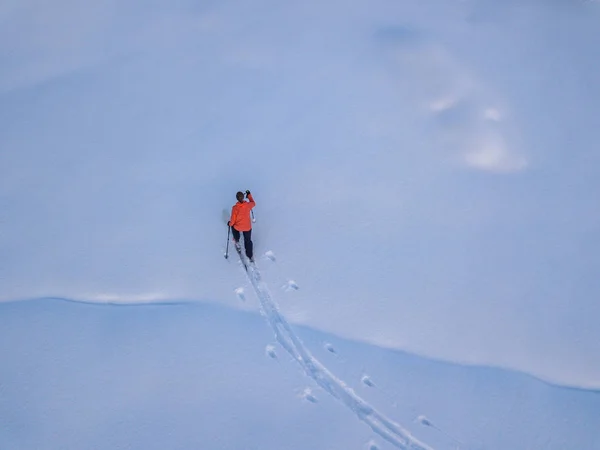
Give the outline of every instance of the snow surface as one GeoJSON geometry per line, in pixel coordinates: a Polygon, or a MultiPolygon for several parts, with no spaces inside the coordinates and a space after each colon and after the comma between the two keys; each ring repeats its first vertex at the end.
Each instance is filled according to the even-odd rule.
{"type": "MultiPolygon", "coordinates": [[[[240,257],[247,269],[246,273],[260,302],[262,312],[267,319],[279,343],[301,366],[305,372],[309,376],[324,390],[344,404],[356,414],[358,418],[366,424],[376,433],[396,447],[405,450],[431,450],[431,448],[415,439],[407,430],[387,417],[359,396],[342,380],[338,378],[311,354],[291,328],[286,320],[279,311],[278,305],[274,302],[266,284],[262,280],[261,272],[255,264],[249,264],[245,256],[240,253],[240,257]]],[[[317,399],[310,388],[306,388],[302,396],[312,403],[317,403],[317,399]]],[[[374,386],[368,377],[366,382],[363,376],[363,383],[374,386]]]]}
{"type": "Polygon", "coordinates": [[[241,448],[345,448],[386,448],[413,434],[432,448],[598,448],[598,390],[600,386],[600,212],[598,208],[600,117],[600,6],[598,2],[518,0],[303,2],[225,0],[221,2],[57,1],[49,4],[25,0],[0,5],[0,361],[0,448],[241,448]],[[231,208],[236,190],[252,189],[257,202],[253,235],[261,279],[245,278],[235,258],[223,259],[227,231],[220,213],[231,208]],[[268,330],[254,336],[260,307],[280,338],[276,347],[268,330]],[[280,297],[276,307],[261,282],[264,277],[280,297]],[[389,425],[397,437],[380,436],[389,425]],[[201,428],[191,418],[204,417],[201,428]],[[48,298],[76,299],[84,304],[48,298]]]}
{"type": "MultiPolygon", "coordinates": [[[[274,360],[265,353],[265,345],[273,341],[273,332],[261,316],[209,303],[182,302],[163,305],[98,305],[55,299],[0,303],[0,440],[2,448],[25,450],[77,450],[83,448],[188,449],[193,448],[287,450],[323,449],[342,450],[367,448],[371,441],[382,450],[397,448],[374,433],[303,371],[280,347],[280,358],[274,360]],[[312,403],[304,397],[307,387],[318,403],[312,403]]],[[[497,369],[455,365],[345,339],[305,327],[291,325],[293,331],[320,361],[366,400],[436,450],[456,449],[456,440],[465,443],[458,448],[500,450],[509,448],[556,450],[570,448],[594,450],[600,448],[600,393],[558,387],[519,373],[497,369]],[[365,369],[377,382],[376,387],[365,387],[359,380],[365,369]],[[328,341],[338,349],[340,357],[332,354],[320,345],[328,341]],[[424,416],[438,429],[418,423],[417,416],[424,416]]]]}
{"type": "Polygon", "coordinates": [[[271,274],[283,284],[292,277],[302,288],[282,310],[290,320],[354,339],[452,361],[508,367],[565,385],[600,387],[599,347],[600,215],[597,205],[599,172],[600,62],[600,8],[597,2],[514,0],[419,1],[297,2],[153,2],[104,0],[94,5],[60,0],[48,5],[28,0],[2,4],[0,17],[0,122],[1,300],[55,296],[114,302],[145,302],[189,297],[244,308],[230,293],[237,283],[235,275],[216,262],[227,238],[218,212],[233,205],[236,190],[251,188],[257,201],[254,235],[258,256],[271,249],[279,256],[271,274]]]}

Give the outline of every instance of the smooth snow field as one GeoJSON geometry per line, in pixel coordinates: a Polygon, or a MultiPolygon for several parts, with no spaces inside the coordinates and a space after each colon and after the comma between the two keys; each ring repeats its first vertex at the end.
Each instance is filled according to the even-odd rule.
{"type": "Polygon", "coordinates": [[[0,8],[0,449],[343,449],[600,450],[600,151],[600,2],[588,0],[337,1],[152,1],[8,0],[0,8]],[[257,203],[252,233],[257,263],[245,271],[231,245],[226,259],[227,218],[237,191],[251,190],[257,203]]]}
{"type": "MultiPolygon", "coordinates": [[[[0,422],[0,439],[6,449],[165,449],[305,449],[424,448],[392,444],[359,420],[355,412],[329,394],[282,348],[263,319],[257,315],[207,303],[178,303],[150,305],[95,305],[55,299],[0,304],[0,422]]],[[[557,387],[516,372],[438,362],[407,353],[343,339],[305,327],[291,327],[303,347],[379,413],[390,418],[432,449],[530,449],[600,449],[600,393],[557,387]]]]}

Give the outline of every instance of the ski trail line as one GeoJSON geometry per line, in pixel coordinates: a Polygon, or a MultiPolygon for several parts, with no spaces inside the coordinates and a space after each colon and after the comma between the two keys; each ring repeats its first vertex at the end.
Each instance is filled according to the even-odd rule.
{"type": "Polygon", "coordinates": [[[259,270],[253,265],[248,264],[246,273],[252,285],[259,300],[262,311],[273,330],[278,341],[282,346],[302,367],[308,376],[331,395],[343,403],[356,414],[359,419],[365,423],[376,433],[398,448],[405,450],[434,450],[415,438],[407,430],[384,415],[360,397],[340,379],[332,373],[312,355],[292,330],[288,323],[280,312],[276,303],[272,298],[265,282],[263,282],[259,270]]]}

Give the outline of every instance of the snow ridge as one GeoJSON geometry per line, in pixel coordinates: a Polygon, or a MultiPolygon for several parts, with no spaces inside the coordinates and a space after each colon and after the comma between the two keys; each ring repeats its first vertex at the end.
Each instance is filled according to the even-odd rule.
{"type": "MultiPolygon", "coordinates": [[[[314,357],[295,334],[279,310],[259,272],[258,268],[253,264],[247,264],[247,275],[255,291],[261,306],[261,311],[271,326],[279,343],[302,367],[306,373],[322,388],[349,408],[376,433],[398,448],[405,450],[434,450],[415,438],[405,429],[381,413],[360,397],[348,386],[331,372],[320,362],[314,357]]],[[[241,255],[242,263],[246,262],[241,255]]]]}

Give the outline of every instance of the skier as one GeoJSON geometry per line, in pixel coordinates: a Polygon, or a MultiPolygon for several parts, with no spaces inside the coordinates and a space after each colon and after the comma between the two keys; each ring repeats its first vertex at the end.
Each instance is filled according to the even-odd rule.
{"type": "Polygon", "coordinates": [[[236,193],[237,202],[232,208],[231,217],[227,224],[230,226],[233,235],[233,239],[237,249],[239,249],[240,232],[242,232],[244,237],[244,243],[246,255],[251,262],[254,262],[253,255],[253,244],[251,239],[252,225],[250,214],[251,210],[256,204],[249,190],[246,190],[246,196],[249,200],[248,202],[244,201],[244,195],[241,191],[236,193]]]}

